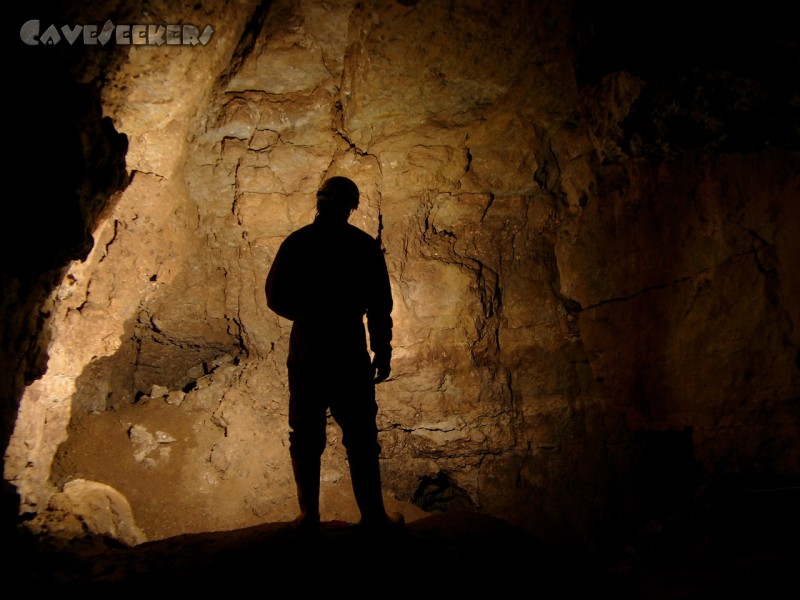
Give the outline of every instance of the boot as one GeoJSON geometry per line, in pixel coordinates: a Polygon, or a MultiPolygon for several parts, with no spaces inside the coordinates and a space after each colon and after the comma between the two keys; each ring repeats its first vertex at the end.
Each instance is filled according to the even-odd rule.
{"type": "Polygon", "coordinates": [[[293,523],[294,527],[303,532],[318,533],[320,521],[319,503],[320,481],[320,461],[319,456],[315,459],[300,458],[292,457],[292,463],[297,492],[297,497],[300,511],[293,523]]]}
{"type": "Polygon", "coordinates": [[[359,526],[363,530],[373,533],[387,533],[400,530],[404,527],[404,516],[399,513],[387,513],[384,506],[379,464],[377,458],[370,460],[350,461],[350,469],[354,495],[361,514],[359,526]]]}

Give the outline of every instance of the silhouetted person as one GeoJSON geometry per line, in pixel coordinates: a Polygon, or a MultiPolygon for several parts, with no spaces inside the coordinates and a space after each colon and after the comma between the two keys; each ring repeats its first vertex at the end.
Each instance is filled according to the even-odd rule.
{"type": "Polygon", "coordinates": [[[280,247],[266,280],[267,305],[277,314],[293,321],[288,354],[290,449],[300,511],[295,523],[305,530],[317,530],[320,521],[319,498],[321,457],[326,445],[326,415],[328,408],[343,432],[342,442],[347,452],[355,498],[361,514],[360,525],[371,530],[402,527],[402,515],[387,515],[383,503],[379,459],[381,449],[377,438],[375,386],[390,375],[392,324],[392,298],[386,264],[378,241],[346,221],[359,204],[359,190],[355,183],[345,177],[333,177],[324,182],[317,194],[317,215],[313,222],[290,234],[280,247]],[[365,314],[373,358],[369,354],[364,323],[365,314]]]}

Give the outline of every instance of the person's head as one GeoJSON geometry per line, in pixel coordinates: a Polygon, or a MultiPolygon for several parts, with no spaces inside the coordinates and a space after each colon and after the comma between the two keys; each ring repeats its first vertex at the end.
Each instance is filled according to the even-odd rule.
{"type": "Polygon", "coordinates": [[[347,220],[353,210],[359,206],[359,189],[353,181],[345,177],[335,176],[326,180],[317,192],[317,214],[325,218],[331,218],[335,220],[347,220]]]}

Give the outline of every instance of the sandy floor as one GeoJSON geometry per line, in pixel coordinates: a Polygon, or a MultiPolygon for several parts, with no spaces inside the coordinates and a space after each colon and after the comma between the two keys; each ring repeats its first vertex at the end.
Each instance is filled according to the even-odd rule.
{"type": "Polygon", "coordinates": [[[22,541],[3,566],[12,570],[7,579],[33,591],[73,592],[84,597],[161,597],[165,594],[227,594],[240,592],[264,594],[328,591],[336,596],[360,592],[392,597],[425,598],[441,595],[512,594],[535,598],[592,598],[637,599],[710,598],[797,599],[800,595],[796,523],[779,520],[792,515],[797,492],[792,490],[784,503],[758,496],[746,505],[732,502],[702,523],[688,519],[646,531],[610,553],[591,556],[553,549],[495,518],[465,512],[441,513],[409,523],[402,532],[380,537],[367,535],[352,524],[337,521],[324,523],[319,536],[302,535],[286,523],[272,523],[235,531],[184,535],[124,549],[94,538],[55,552],[22,541]],[[753,509],[749,519],[737,517],[740,509],[753,509]]]}

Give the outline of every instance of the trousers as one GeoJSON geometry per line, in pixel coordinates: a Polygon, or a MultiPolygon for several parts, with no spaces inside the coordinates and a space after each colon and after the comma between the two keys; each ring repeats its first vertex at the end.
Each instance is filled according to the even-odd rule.
{"type": "Polygon", "coordinates": [[[375,385],[368,370],[364,369],[362,377],[355,373],[344,374],[313,371],[291,363],[288,367],[290,396],[289,400],[290,452],[293,459],[299,460],[317,458],[323,454],[327,443],[326,429],[328,409],[342,431],[342,443],[351,462],[377,459],[382,451],[377,439],[378,435],[376,420],[378,409],[375,396],[375,385]]]}

